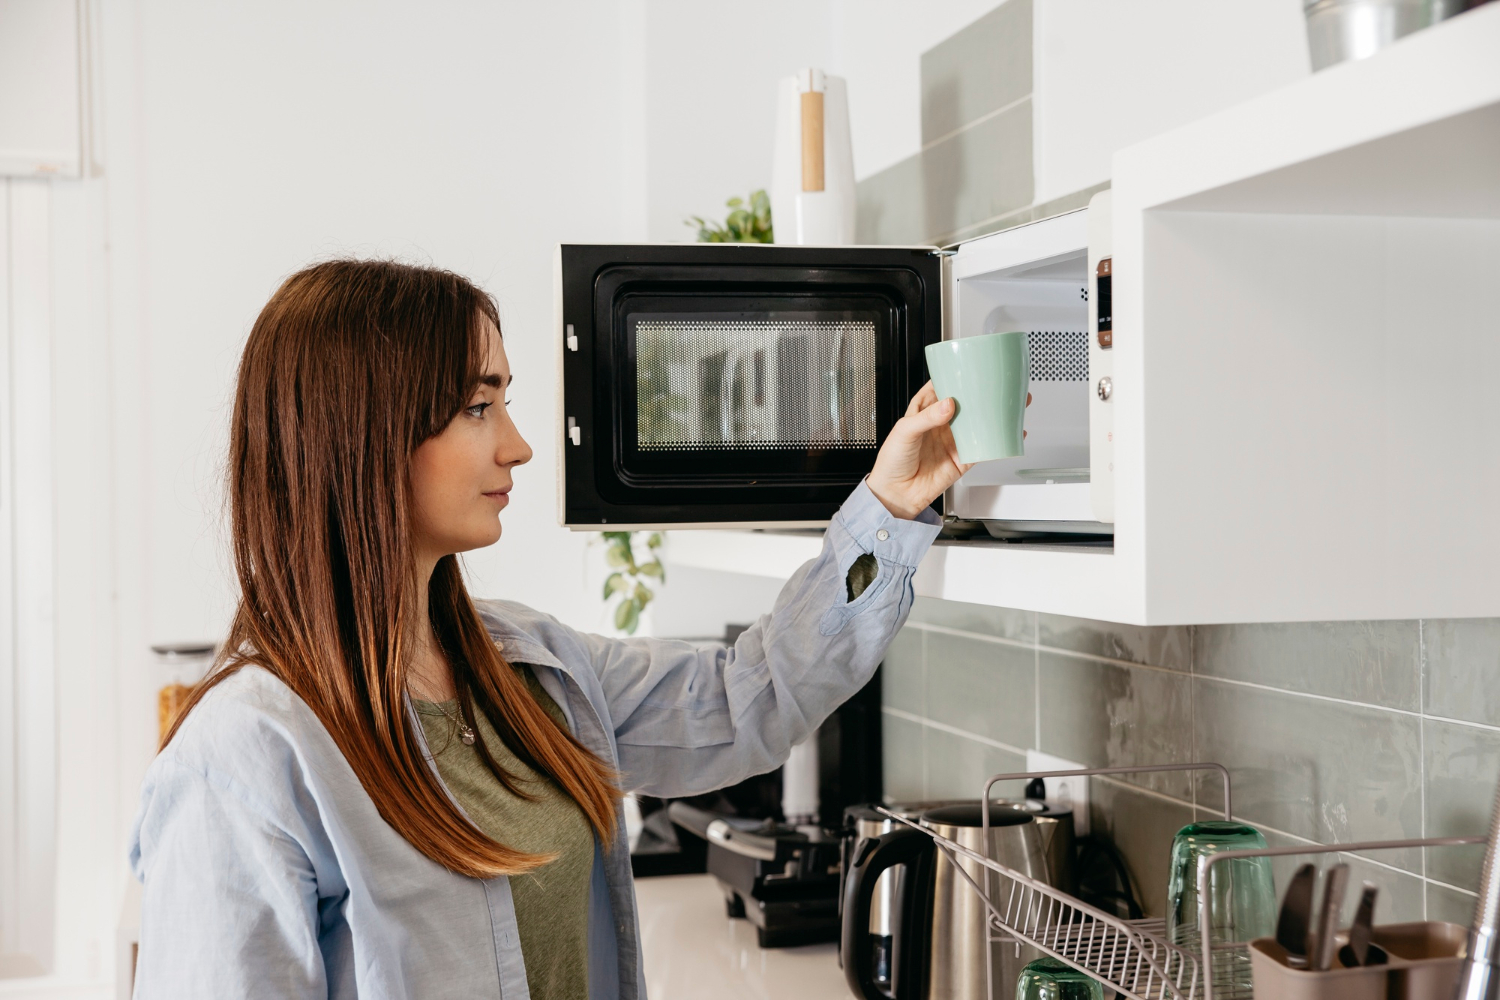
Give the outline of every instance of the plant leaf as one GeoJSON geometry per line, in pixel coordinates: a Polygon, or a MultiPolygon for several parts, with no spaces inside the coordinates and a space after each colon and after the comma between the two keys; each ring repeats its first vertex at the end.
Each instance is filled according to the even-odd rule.
{"type": "Polygon", "coordinates": [[[603,591],[603,597],[606,601],[614,594],[618,592],[622,592],[628,589],[628,583],[620,572],[616,572],[611,574],[605,581],[603,591]]]}
{"type": "Polygon", "coordinates": [[[653,592],[642,583],[637,582],[634,593],[631,598],[640,608],[644,608],[654,597],[653,592]]]}
{"type": "Polygon", "coordinates": [[[614,567],[624,567],[628,565],[630,561],[625,549],[617,543],[612,543],[606,553],[606,560],[609,566],[614,567]]]}
{"type": "Polygon", "coordinates": [[[641,608],[632,598],[624,601],[617,607],[615,615],[615,624],[616,628],[628,634],[634,634],[639,624],[639,617],[641,608]]]}
{"type": "Polygon", "coordinates": [[[659,548],[663,543],[664,539],[662,533],[658,532],[652,532],[648,537],[646,543],[648,548],[653,550],[659,548]]]}
{"type": "Polygon", "coordinates": [[[664,580],[664,569],[659,560],[653,560],[643,564],[638,567],[639,575],[650,577],[660,580],[664,580]]]}

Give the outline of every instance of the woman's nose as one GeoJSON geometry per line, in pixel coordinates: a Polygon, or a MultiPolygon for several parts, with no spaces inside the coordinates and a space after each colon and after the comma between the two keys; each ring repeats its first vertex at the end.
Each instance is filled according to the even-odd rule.
{"type": "Polygon", "coordinates": [[[529,462],[533,457],[534,452],[513,422],[509,422],[496,456],[499,464],[506,466],[523,465],[529,462]]]}

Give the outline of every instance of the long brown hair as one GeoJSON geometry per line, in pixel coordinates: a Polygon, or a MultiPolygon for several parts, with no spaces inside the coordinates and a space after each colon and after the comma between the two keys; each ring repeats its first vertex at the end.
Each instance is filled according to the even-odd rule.
{"type": "MultiPolygon", "coordinates": [[[[451,871],[482,878],[531,870],[552,857],[517,851],[486,836],[461,815],[425,761],[407,709],[406,687],[419,603],[413,564],[409,467],[419,444],[442,431],[468,401],[483,374],[486,320],[499,330],[497,309],[489,296],[455,273],[388,262],[337,260],[312,266],[286,279],[256,319],[241,360],[232,419],[229,482],[233,549],[241,596],[220,663],[190,697],[162,746],[207,691],[246,664],[258,664],[279,678],[309,706],[333,738],[385,820],[413,846],[451,871]]],[[[606,842],[613,832],[618,791],[613,770],[549,717],[488,635],[464,585],[455,556],[440,559],[429,585],[429,618],[451,668],[461,710],[471,725],[478,709],[519,759],[554,781],[577,803],[598,837],[606,842]]],[[[480,740],[477,748],[505,787],[527,794],[492,758],[480,740]]]]}

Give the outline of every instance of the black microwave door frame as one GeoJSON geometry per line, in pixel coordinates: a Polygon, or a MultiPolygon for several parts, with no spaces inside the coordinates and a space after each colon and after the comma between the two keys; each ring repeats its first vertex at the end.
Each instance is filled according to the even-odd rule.
{"type": "Polygon", "coordinates": [[[931,248],[815,248],[741,245],[595,246],[563,245],[560,251],[563,324],[571,329],[577,349],[563,348],[564,415],[579,428],[579,444],[563,440],[564,518],[567,525],[589,525],[818,522],[828,520],[871,465],[877,447],[926,376],[923,346],[941,339],[941,260],[931,248]],[[665,312],[753,315],[773,308],[779,311],[804,308],[884,313],[877,325],[877,441],[868,449],[844,449],[830,460],[808,459],[808,449],[785,449],[774,456],[787,466],[738,476],[728,462],[711,460],[700,464],[700,474],[662,475],[663,461],[642,461],[620,428],[635,426],[634,381],[622,376],[635,368],[625,325],[626,315],[665,312]],[[641,476],[639,469],[655,464],[659,472],[641,476]]]}

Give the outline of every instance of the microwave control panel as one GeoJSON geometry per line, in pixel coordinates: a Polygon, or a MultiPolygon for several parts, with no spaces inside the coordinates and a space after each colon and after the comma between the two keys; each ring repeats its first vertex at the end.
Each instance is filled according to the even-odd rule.
{"type": "Polygon", "coordinates": [[[1092,386],[1089,394],[1090,460],[1090,500],[1095,517],[1102,522],[1113,523],[1115,519],[1114,490],[1114,395],[1117,388],[1113,379],[1112,262],[1111,231],[1112,198],[1109,190],[1092,196],[1088,214],[1088,274],[1094,281],[1088,300],[1089,369],[1092,386]]]}

